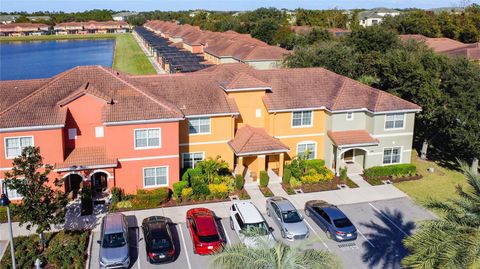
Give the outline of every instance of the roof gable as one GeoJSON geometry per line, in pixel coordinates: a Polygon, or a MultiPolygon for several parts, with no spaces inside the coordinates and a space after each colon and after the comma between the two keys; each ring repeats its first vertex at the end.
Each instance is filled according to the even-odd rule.
{"type": "Polygon", "coordinates": [[[220,86],[227,92],[243,91],[262,90],[271,90],[271,86],[268,84],[262,81],[257,78],[250,75],[242,72],[234,76],[232,80],[228,82],[220,83],[220,86]]]}

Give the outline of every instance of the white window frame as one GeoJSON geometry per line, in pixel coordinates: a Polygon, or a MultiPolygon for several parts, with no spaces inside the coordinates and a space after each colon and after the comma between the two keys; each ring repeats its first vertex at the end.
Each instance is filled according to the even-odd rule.
{"type": "Polygon", "coordinates": [[[351,121],[354,120],[354,113],[352,112],[347,112],[346,115],[346,119],[347,121],[351,121]]]}
{"type": "Polygon", "coordinates": [[[406,121],[406,113],[386,113],[384,117],[384,129],[385,131],[396,130],[401,130],[405,129],[406,121]],[[393,119],[394,125],[394,127],[390,128],[387,128],[387,116],[390,115],[394,115],[394,121],[393,119]],[[395,123],[397,121],[398,121],[396,117],[400,115],[400,114],[403,115],[403,120],[402,118],[403,123],[402,127],[395,127],[395,123]]]}
{"type": "Polygon", "coordinates": [[[311,127],[313,126],[314,116],[314,111],[312,110],[303,110],[301,111],[293,111],[291,114],[291,127],[294,128],[302,128],[311,127]],[[300,125],[295,126],[294,123],[294,117],[295,113],[302,113],[300,119],[302,124],[300,125]],[[311,114],[310,120],[310,124],[308,125],[303,124],[304,117],[303,116],[305,112],[310,112],[311,114]]]}
{"type": "Polygon", "coordinates": [[[211,134],[211,128],[212,130],[211,121],[211,117],[196,117],[194,118],[188,118],[188,133],[190,136],[201,135],[206,135],[211,134]],[[191,121],[194,120],[202,120],[203,118],[203,120],[208,119],[209,132],[205,132],[191,133],[190,131],[191,121]]]}
{"type": "Polygon", "coordinates": [[[315,141],[302,141],[298,143],[297,142],[296,151],[296,156],[299,156],[299,146],[301,145],[310,144],[314,144],[315,149],[314,151],[314,155],[313,159],[317,159],[317,157],[318,143],[315,141]]]}
{"type": "Polygon", "coordinates": [[[403,146],[393,146],[391,147],[383,147],[382,154],[382,166],[384,166],[400,164],[402,163],[403,156],[403,146]],[[399,162],[395,163],[391,163],[393,155],[390,156],[390,163],[384,163],[385,151],[387,149],[391,149],[393,154],[393,149],[398,148],[399,150],[399,156],[400,154],[399,162]]]}
{"type": "MultiPolygon", "coordinates": [[[[9,200],[15,201],[13,200],[19,200],[23,199],[23,196],[19,195],[17,191],[15,190],[14,190],[17,195],[16,197],[11,197],[13,196],[8,195],[9,200]]],[[[0,193],[2,194],[4,193],[3,186],[4,186],[3,183],[4,179],[2,179],[4,178],[0,179],[0,191],[1,191],[0,193]]],[[[7,189],[7,195],[8,193],[8,187],[7,189]]]]}
{"type": "Polygon", "coordinates": [[[102,126],[99,126],[95,127],[95,135],[97,138],[101,138],[104,137],[104,127],[102,126]]]}
{"type": "MultiPolygon", "coordinates": [[[[157,166],[153,167],[145,167],[142,169],[142,173],[143,187],[146,188],[151,188],[168,187],[169,185],[169,166],[157,166]],[[166,183],[164,184],[159,184],[151,185],[147,186],[145,183],[145,170],[148,169],[155,169],[155,174],[157,168],[165,168],[166,170],[166,183]]],[[[155,175],[155,179],[157,177],[156,173],[155,175]]]]}
{"type": "MultiPolygon", "coordinates": [[[[205,160],[205,152],[203,151],[201,152],[185,152],[181,154],[182,158],[182,162],[181,165],[182,169],[185,168],[185,163],[184,165],[185,157],[186,155],[197,154],[202,154],[202,161],[205,160]]],[[[192,168],[195,168],[195,164],[193,160],[192,163],[192,168]]]]}
{"type": "Polygon", "coordinates": [[[256,118],[261,118],[262,116],[262,110],[259,108],[258,108],[255,110],[256,118]]]}
{"type": "Polygon", "coordinates": [[[142,128],[134,129],[133,135],[134,139],[134,148],[135,150],[150,149],[161,148],[162,146],[162,131],[160,127],[155,127],[157,128],[142,128]],[[147,146],[143,147],[138,147],[136,144],[136,131],[140,131],[142,130],[146,130],[147,132],[147,146]],[[159,145],[157,146],[148,146],[148,130],[159,130],[159,145]]]}
{"type": "MultiPolygon", "coordinates": [[[[35,144],[34,140],[34,136],[16,136],[14,137],[5,137],[4,139],[5,155],[5,159],[13,159],[19,156],[20,155],[14,156],[8,156],[7,149],[7,140],[10,139],[16,139],[27,138],[31,138],[32,140],[32,145],[30,146],[34,146],[35,144]]],[[[21,148],[21,151],[23,151],[23,148],[21,148]]]]}

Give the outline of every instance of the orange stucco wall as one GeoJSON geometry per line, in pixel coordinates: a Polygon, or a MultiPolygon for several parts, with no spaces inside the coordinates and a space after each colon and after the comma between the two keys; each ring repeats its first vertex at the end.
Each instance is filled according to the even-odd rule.
{"type": "Polygon", "coordinates": [[[266,123],[268,120],[269,115],[263,102],[262,97],[265,96],[265,91],[242,91],[240,92],[234,92],[228,93],[228,96],[234,99],[240,112],[240,116],[237,122],[237,128],[240,128],[246,124],[255,127],[260,127],[264,128],[268,130],[268,126],[266,123]],[[257,109],[261,110],[260,111],[260,115],[261,116],[257,117],[257,109]]]}

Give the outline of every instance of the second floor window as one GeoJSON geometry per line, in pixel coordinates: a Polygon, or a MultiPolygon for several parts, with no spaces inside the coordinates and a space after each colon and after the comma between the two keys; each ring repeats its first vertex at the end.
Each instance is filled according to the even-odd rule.
{"type": "Polygon", "coordinates": [[[20,155],[21,155],[23,149],[28,146],[33,146],[33,137],[29,136],[30,137],[17,137],[5,138],[6,156],[6,158],[14,158],[20,155]]]}
{"type": "Polygon", "coordinates": [[[402,129],[404,126],[404,122],[405,114],[403,113],[395,113],[393,114],[386,114],[385,125],[385,129],[402,129]]]}
{"type": "Polygon", "coordinates": [[[157,148],[161,147],[160,139],[161,140],[160,128],[156,128],[154,129],[139,129],[135,130],[135,148],[157,148]]]}
{"type": "Polygon", "coordinates": [[[292,117],[292,127],[307,127],[312,126],[312,111],[296,111],[298,112],[293,112],[292,117]]]}
{"type": "Polygon", "coordinates": [[[191,118],[187,121],[189,121],[189,134],[206,134],[210,133],[211,129],[210,118],[206,117],[201,117],[203,118],[191,118]]]}

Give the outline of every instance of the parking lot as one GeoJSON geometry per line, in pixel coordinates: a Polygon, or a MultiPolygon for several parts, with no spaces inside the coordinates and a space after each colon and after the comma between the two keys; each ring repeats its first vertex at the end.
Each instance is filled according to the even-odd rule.
{"type": "MultiPolygon", "coordinates": [[[[432,214],[411,202],[407,197],[398,199],[338,206],[355,225],[359,234],[358,238],[354,241],[338,243],[328,239],[323,231],[307,216],[301,211],[310,230],[310,244],[305,247],[331,251],[339,257],[345,268],[400,268],[400,261],[407,253],[402,244],[402,240],[414,231],[417,221],[433,218],[432,214]]],[[[138,227],[142,221],[134,216],[129,216],[131,251],[131,268],[167,268],[184,269],[208,268],[211,256],[201,256],[193,253],[193,247],[189,232],[184,222],[171,225],[176,248],[179,256],[171,263],[159,265],[152,265],[147,263],[145,245],[141,231],[138,227]]],[[[223,237],[227,245],[239,243],[238,236],[230,229],[229,218],[221,218],[218,222],[223,237]]],[[[91,268],[98,268],[98,260],[99,246],[96,242],[99,238],[99,233],[95,231],[93,240],[91,268]]],[[[287,245],[295,244],[282,239],[277,226],[273,223],[272,219],[264,214],[264,217],[270,226],[274,228],[274,235],[277,240],[283,240],[287,245]]]]}

